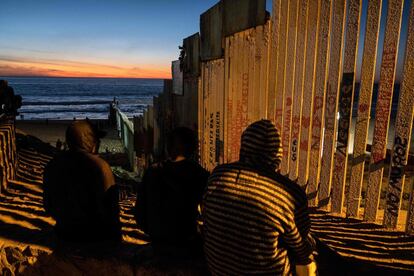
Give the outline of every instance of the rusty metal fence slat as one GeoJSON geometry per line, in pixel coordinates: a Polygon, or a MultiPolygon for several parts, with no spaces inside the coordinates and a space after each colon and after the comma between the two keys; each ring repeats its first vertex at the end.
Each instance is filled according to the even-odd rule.
{"type": "Polygon", "coordinates": [[[375,123],[372,147],[371,152],[367,193],[364,216],[364,221],[374,222],[376,221],[379,204],[381,186],[382,182],[388,140],[388,130],[392,99],[394,87],[395,75],[401,26],[403,6],[404,1],[400,0],[388,0],[388,11],[384,42],[384,50],[382,54],[382,58],[378,96],[376,103],[375,123]]]}
{"type": "Polygon", "coordinates": [[[290,1],[282,1],[281,10],[279,39],[278,54],[277,76],[276,89],[275,119],[274,120],[276,128],[280,131],[281,135],[283,135],[283,119],[284,105],[285,83],[286,70],[287,56],[287,44],[288,26],[289,20],[288,22],[289,7],[290,1]]]}
{"type": "Polygon", "coordinates": [[[299,3],[297,37],[296,51],[294,87],[292,101],[293,101],[292,108],[292,118],[290,138],[290,142],[289,175],[290,179],[296,181],[298,177],[299,152],[301,125],[302,104],[303,98],[304,81],[306,52],[307,52],[307,43],[306,39],[307,35],[308,13],[309,0],[300,0],[299,3]]]}
{"type": "Polygon", "coordinates": [[[354,142],[352,158],[352,164],[349,188],[347,208],[347,217],[359,217],[359,212],[364,173],[366,148],[366,143],[368,136],[368,131],[370,119],[370,115],[372,94],[372,90],[374,82],[376,62],[379,35],[382,4],[382,0],[369,0],[367,11],[367,20],[363,54],[360,86],[356,124],[354,134],[354,142]]]}
{"type": "Polygon", "coordinates": [[[332,0],[321,0],[321,10],[319,30],[317,56],[315,86],[315,92],[313,100],[313,109],[311,145],[309,171],[308,197],[310,206],[316,206],[317,202],[317,197],[319,186],[320,172],[321,152],[323,129],[324,121],[323,121],[325,109],[325,91],[327,82],[330,45],[331,27],[331,22],[332,0]]]}
{"type": "MultiPolygon", "coordinates": [[[[398,216],[401,210],[402,196],[402,192],[404,188],[406,178],[404,174],[408,161],[408,156],[410,148],[410,141],[412,133],[412,129],[414,112],[414,1],[411,5],[409,25],[407,43],[405,52],[404,71],[402,80],[398,106],[397,116],[395,124],[395,134],[391,157],[391,161],[389,175],[389,180],[383,225],[387,227],[397,228],[398,216]]],[[[414,234],[414,200],[412,195],[411,197],[406,226],[406,230],[408,234],[414,234]]]]}
{"type": "Polygon", "coordinates": [[[338,99],[342,63],[343,41],[343,37],[345,22],[346,11],[345,0],[333,0],[333,12],[331,42],[331,53],[329,67],[328,79],[326,91],[325,118],[323,148],[321,168],[321,174],[320,185],[318,193],[319,206],[328,207],[331,197],[331,184],[333,168],[333,163],[334,147],[336,139],[337,121],[338,99]]]}
{"type": "Polygon", "coordinates": [[[348,3],[348,12],[346,30],[345,50],[343,71],[341,83],[338,107],[339,118],[338,122],[337,141],[336,151],[334,157],[334,173],[332,177],[332,212],[342,214],[345,192],[345,186],[348,164],[348,151],[350,130],[352,121],[352,110],[354,99],[355,81],[357,57],[358,48],[360,19],[362,4],[362,0],[350,0],[348,3]]]}
{"type": "Polygon", "coordinates": [[[299,0],[290,0],[289,12],[288,14],[289,18],[287,42],[287,53],[286,58],[287,58],[284,90],[284,109],[283,114],[282,137],[283,156],[281,164],[281,173],[285,175],[289,174],[290,144],[291,129],[292,117],[292,103],[294,91],[295,69],[295,61],[297,40],[298,20],[299,0]]]}
{"type": "Polygon", "coordinates": [[[308,185],[309,161],[311,134],[311,123],[313,116],[312,112],[315,86],[316,56],[318,44],[317,43],[318,32],[320,17],[320,10],[321,0],[312,1],[309,2],[308,22],[307,27],[306,56],[304,78],[305,80],[304,84],[301,125],[299,148],[298,182],[300,186],[308,185]]]}

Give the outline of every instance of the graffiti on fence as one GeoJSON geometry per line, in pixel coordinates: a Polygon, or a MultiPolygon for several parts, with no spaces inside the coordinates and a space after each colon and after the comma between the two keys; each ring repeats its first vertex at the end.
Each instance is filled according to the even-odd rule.
{"type": "Polygon", "coordinates": [[[406,151],[408,144],[408,140],[405,138],[395,137],[395,144],[393,150],[392,163],[393,165],[391,169],[389,183],[390,186],[395,192],[388,193],[386,200],[388,208],[387,209],[391,214],[396,215],[398,214],[400,201],[400,197],[395,194],[401,195],[401,187],[399,184],[401,180],[404,175],[404,171],[406,164],[406,151]]]}
{"type": "Polygon", "coordinates": [[[219,164],[222,155],[222,151],[221,132],[221,115],[220,111],[218,111],[216,112],[215,121],[215,131],[216,129],[215,138],[215,155],[216,153],[215,159],[215,163],[216,165],[219,164]]]}

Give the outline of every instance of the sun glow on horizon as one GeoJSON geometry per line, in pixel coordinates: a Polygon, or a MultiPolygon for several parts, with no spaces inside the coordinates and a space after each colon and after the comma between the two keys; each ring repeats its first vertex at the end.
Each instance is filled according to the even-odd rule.
{"type": "Polygon", "coordinates": [[[0,56],[0,75],[4,76],[49,77],[90,77],[135,78],[156,78],[160,79],[167,78],[171,78],[171,72],[169,66],[144,65],[140,66],[116,65],[100,64],[76,61],[56,60],[34,60],[24,59],[2,58],[0,56]]]}

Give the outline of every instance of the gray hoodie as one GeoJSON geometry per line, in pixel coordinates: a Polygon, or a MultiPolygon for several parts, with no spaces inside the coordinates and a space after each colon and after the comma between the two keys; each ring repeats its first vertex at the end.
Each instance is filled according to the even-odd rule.
{"type": "Polygon", "coordinates": [[[121,238],[120,230],[118,196],[118,190],[109,164],[97,155],[99,144],[99,133],[89,121],[76,121],[68,127],[66,134],[66,141],[69,146],[69,151],[58,154],[50,161],[45,170],[44,177],[44,206],[46,210],[56,221],[55,229],[58,236],[62,239],[70,241],[82,242],[104,240],[116,240],[121,238]]]}

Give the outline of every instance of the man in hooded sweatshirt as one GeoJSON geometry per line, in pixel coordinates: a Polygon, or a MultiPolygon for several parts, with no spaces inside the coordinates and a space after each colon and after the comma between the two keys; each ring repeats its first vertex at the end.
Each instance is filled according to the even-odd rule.
{"type": "Polygon", "coordinates": [[[198,208],[206,185],[209,173],[205,170],[191,158],[197,148],[197,138],[190,128],[180,127],[173,130],[168,138],[167,149],[170,159],[154,165],[145,172],[142,182],[139,186],[136,205],[136,220],[139,227],[150,236],[155,255],[169,257],[174,256],[201,253],[202,249],[201,240],[198,236],[197,229],[198,208]]]}
{"type": "Polygon", "coordinates": [[[295,264],[297,272],[308,271],[309,264],[313,264],[312,245],[309,234],[310,224],[305,193],[298,185],[277,172],[282,156],[282,151],[280,135],[275,126],[268,120],[261,120],[252,124],[243,132],[241,140],[240,158],[238,162],[219,166],[213,171],[209,179],[202,206],[204,248],[209,268],[213,275],[290,275],[295,264]]]}
{"type": "Polygon", "coordinates": [[[98,156],[100,138],[104,137],[104,132],[100,131],[88,120],[74,121],[66,130],[66,141],[70,150],[59,153],[50,161],[45,169],[44,178],[44,192],[43,196],[45,210],[56,220],[55,231],[59,239],[64,241],[82,243],[106,241],[121,241],[121,229],[119,217],[118,190],[109,164],[98,156]]]}

